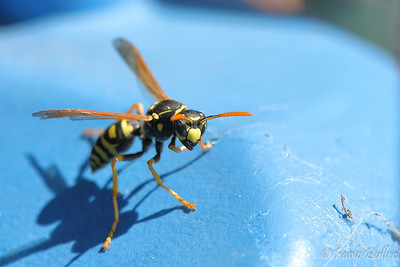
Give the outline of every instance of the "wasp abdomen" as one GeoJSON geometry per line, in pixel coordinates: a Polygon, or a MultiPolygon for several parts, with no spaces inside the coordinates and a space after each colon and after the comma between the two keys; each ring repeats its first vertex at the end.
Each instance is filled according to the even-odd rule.
{"type": "Polygon", "coordinates": [[[119,155],[128,149],[132,145],[135,134],[135,130],[139,130],[141,124],[137,121],[122,120],[108,127],[104,132],[96,141],[91,152],[89,162],[93,172],[102,167],[111,161],[113,157],[119,155]]]}

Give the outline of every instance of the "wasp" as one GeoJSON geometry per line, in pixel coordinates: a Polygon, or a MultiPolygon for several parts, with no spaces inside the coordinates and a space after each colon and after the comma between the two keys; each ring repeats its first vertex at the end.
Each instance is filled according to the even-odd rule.
{"type": "Polygon", "coordinates": [[[220,117],[239,116],[253,116],[247,112],[230,112],[209,116],[205,116],[203,112],[189,109],[181,103],[170,98],[163,90],[154,77],[137,49],[129,42],[121,38],[114,41],[114,46],[138,79],[157,101],[143,114],[143,105],[139,103],[134,104],[126,113],[107,112],[81,109],[56,109],[39,111],[31,115],[44,119],[68,117],[72,120],[84,120],[113,119],[118,121],[103,131],[94,129],[84,130],[84,135],[100,135],[94,145],[89,159],[89,163],[93,172],[111,162],[113,186],[111,190],[114,210],[114,220],[110,231],[102,247],[105,252],[109,247],[119,220],[119,214],[117,202],[117,196],[119,192],[116,162],[121,161],[131,161],[140,157],[150,148],[154,138],[155,141],[156,156],[147,161],[147,165],[158,185],[170,193],[187,208],[195,210],[196,205],[184,200],[175,192],[163,184],[162,180],[155,170],[152,164],[160,162],[164,142],[171,138],[168,148],[178,153],[187,150],[192,150],[198,143],[205,150],[212,148],[212,143],[203,143],[203,136],[207,127],[207,121],[220,117]],[[131,145],[136,136],[143,142],[141,151],[131,154],[123,154],[131,145]],[[176,146],[177,137],[184,146],[176,146]]]}

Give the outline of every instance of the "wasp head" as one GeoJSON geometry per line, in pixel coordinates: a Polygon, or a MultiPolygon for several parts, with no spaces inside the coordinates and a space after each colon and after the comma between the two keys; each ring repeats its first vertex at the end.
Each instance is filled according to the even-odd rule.
{"type": "Polygon", "coordinates": [[[204,120],[205,116],[202,112],[193,110],[185,110],[180,113],[174,116],[174,130],[175,134],[181,142],[188,150],[192,150],[194,146],[196,146],[200,141],[202,136],[206,130],[207,122],[204,120]]]}

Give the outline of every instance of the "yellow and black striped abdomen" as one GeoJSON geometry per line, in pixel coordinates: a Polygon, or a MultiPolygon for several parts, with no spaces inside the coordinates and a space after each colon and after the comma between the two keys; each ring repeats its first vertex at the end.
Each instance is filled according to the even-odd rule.
{"type": "Polygon", "coordinates": [[[119,155],[128,149],[132,145],[135,134],[134,133],[141,127],[140,122],[136,121],[121,120],[107,128],[104,132],[96,141],[91,152],[89,162],[93,172],[102,167],[108,163],[112,160],[114,156],[119,155]]]}

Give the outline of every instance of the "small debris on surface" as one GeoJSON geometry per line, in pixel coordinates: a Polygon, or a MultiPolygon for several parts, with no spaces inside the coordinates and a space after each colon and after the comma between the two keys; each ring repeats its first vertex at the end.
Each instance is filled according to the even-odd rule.
{"type": "Polygon", "coordinates": [[[346,209],[344,202],[345,201],[345,197],[341,194],[341,199],[342,207],[344,211],[348,217],[354,220],[353,215],[352,217],[352,212],[348,209],[346,209]]]}

